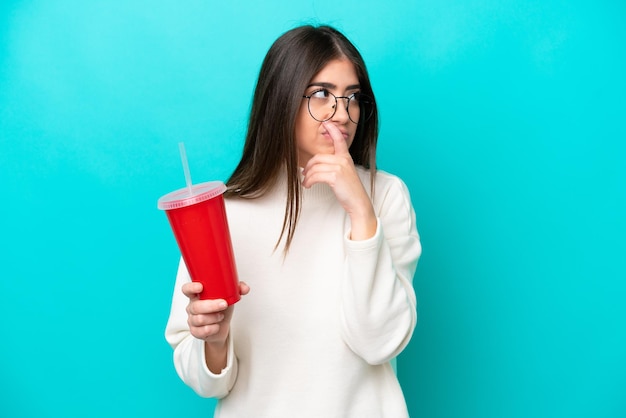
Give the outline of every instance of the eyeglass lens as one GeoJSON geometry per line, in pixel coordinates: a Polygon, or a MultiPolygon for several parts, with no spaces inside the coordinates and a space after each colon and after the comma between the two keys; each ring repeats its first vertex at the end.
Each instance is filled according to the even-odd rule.
{"type": "Polygon", "coordinates": [[[338,105],[342,105],[347,111],[350,120],[354,123],[358,123],[361,116],[363,121],[369,119],[373,111],[373,101],[367,96],[360,93],[356,93],[346,97],[338,97],[328,91],[322,90],[307,96],[309,101],[308,106],[311,116],[315,119],[321,122],[331,119],[335,114],[338,105]]]}

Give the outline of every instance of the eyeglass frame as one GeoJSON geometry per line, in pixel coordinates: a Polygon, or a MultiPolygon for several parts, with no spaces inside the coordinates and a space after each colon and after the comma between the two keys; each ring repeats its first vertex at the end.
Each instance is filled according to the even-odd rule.
{"type": "MultiPolygon", "coordinates": [[[[358,92],[352,94],[348,96],[337,96],[331,92],[326,89],[321,89],[313,91],[310,95],[303,95],[302,98],[306,98],[308,100],[307,105],[307,109],[311,117],[315,120],[319,122],[324,122],[329,120],[333,118],[336,113],[338,104],[338,99],[347,99],[346,103],[346,112],[350,121],[355,124],[358,124],[359,122],[355,122],[352,118],[349,111],[349,106],[350,100],[354,99],[358,95],[362,96],[370,100],[372,108],[369,115],[362,121],[364,122],[370,119],[373,114],[374,109],[375,105],[374,99],[370,96],[366,94],[358,92]],[[312,95],[321,91],[325,91],[329,94],[335,98],[335,104],[336,105],[332,106],[333,110],[332,114],[328,118],[321,120],[317,119],[313,114],[310,107],[310,102],[312,95]]],[[[359,105],[359,109],[361,112],[361,108],[359,105]]],[[[360,114],[359,118],[360,120],[361,116],[360,114]]]]}

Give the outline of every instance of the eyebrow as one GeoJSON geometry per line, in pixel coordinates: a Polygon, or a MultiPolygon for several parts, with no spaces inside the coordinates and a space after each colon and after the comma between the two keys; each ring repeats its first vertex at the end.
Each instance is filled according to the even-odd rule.
{"type": "MultiPolygon", "coordinates": [[[[315,82],[308,85],[307,88],[314,87],[321,87],[331,89],[337,89],[337,86],[331,83],[323,82],[315,82]]],[[[355,85],[351,85],[347,86],[345,90],[350,90],[357,89],[361,88],[359,84],[353,84],[355,85]]]]}

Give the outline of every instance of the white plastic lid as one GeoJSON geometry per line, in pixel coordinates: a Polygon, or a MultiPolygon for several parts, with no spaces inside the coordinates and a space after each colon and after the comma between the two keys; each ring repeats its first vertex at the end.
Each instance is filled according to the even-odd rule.
{"type": "Polygon", "coordinates": [[[191,193],[187,187],[174,191],[163,196],[158,200],[157,205],[158,209],[164,210],[168,210],[180,208],[188,206],[202,202],[223,194],[228,189],[222,181],[213,181],[192,185],[191,193]]]}

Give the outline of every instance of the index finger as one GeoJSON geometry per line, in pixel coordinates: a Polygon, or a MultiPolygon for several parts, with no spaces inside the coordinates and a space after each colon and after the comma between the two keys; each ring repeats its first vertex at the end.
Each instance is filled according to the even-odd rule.
{"type": "Polygon", "coordinates": [[[338,127],[334,123],[327,121],[323,123],[328,133],[333,140],[333,143],[335,150],[334,154],[337,155],[345,154],[349,154],[347,143],[342,133],[338,127]]]}
{"type": "Polygon", "coordinates": [[[187,307],[187,313],[194,315],[202,315],[215,313],[222,312],[229,308],[229,307],[226,301],[222,299],[211,299],[201,300],[197,299],[192,301],[187,307]]]}

